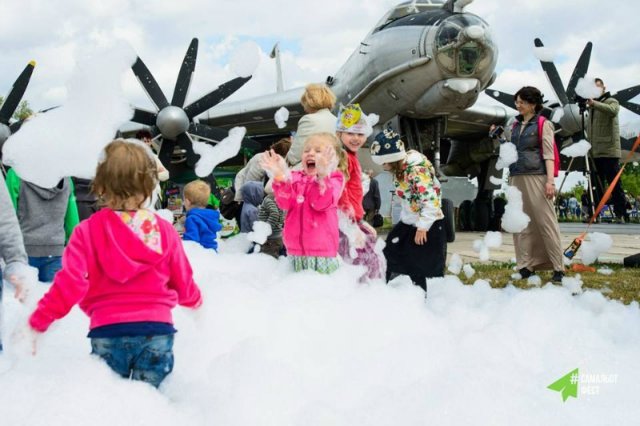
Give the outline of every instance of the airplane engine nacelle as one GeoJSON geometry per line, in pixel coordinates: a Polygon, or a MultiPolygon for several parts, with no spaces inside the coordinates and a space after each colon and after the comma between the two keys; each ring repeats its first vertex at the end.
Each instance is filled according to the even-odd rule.
{"type": "Polygon", "coordinates": [[[449,78],[451,79],[442,80],[434,84],[416,103],[415,109],[422,113],[451,112],[463,110],[469,108],[476,102],[481,88],[479,80],[474,78],[449,78]]]}
{"type": "Polygon", "coordinates": [[[451,140],[451,146],[446,164],[442,166],[443,173],[448,176],[466,177],[473,178],[478,176],[482,169],[481,164],[493,157],[497,157],[498,142],[487,138],[476,141],[465,141],[451,140]]]}
{"type": "Polygon", "coordinates": [[[580,112],[578,105],[574,104],[567,104],[562,107],[563,114],[558,123],[562,129],[562,134],[567,136],[572,135],[581,131],[582,129],[582,120],[580,112]]]}

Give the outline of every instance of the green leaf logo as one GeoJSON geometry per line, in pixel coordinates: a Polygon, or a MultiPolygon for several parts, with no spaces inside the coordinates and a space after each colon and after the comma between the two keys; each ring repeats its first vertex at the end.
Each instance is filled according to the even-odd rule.
{"type": "Polygon", "coordinates": [[[549,389],[556,391],[561,392],[563,400],[565,403],[569,396],[576,398],[578,393],[579,371],[578,367],[564,376],[548,386],[548,390],[549,389]]]}

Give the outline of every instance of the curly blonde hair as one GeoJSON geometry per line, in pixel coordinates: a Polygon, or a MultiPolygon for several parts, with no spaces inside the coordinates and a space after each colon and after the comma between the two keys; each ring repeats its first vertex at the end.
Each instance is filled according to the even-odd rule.
{"type": "Polygon", "coordinates": [[[306,86],[300,101],[305,111],[314,112],[325,108],[330,110],[334,108],[336,101],[336,97],[329,87],[324,84],[313,83],[306,86]]]}
{"type": "Polygon", "coordinates": [[[208,204],[211,191],[209,184],[201,180],[194,180],[186,185],[184,188],[184,198],[188,200],[192,205],[202,208],[205,208],[208,204]]]}

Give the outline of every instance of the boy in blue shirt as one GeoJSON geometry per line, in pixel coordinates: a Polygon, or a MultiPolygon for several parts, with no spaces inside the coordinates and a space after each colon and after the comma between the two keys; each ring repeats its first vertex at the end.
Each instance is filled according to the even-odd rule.
{"type": "Polygon", "coordinates": [[[186,211],[185,231],[183,235],[183,240],[195,241],[206,248],[217,250],[217,243],[216,238],[217,234],[222,228],[220,221],[220,214],[218,210],[207,209],[207,207],[211,193],[209,185],[205,182],[201,180],[196,180],[191,182],[184,187],[184,205],[186,211]]]}

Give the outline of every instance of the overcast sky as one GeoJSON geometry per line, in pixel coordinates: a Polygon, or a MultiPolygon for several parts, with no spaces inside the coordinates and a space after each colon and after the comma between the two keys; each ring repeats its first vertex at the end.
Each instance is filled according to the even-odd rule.
{"type": "MultiPolygon", "coordinates": [[[[387,10],[400,2],[386,0],[309,2],[277,0],[268,1],[184,0],[26,0],[18,1],[0,0],[0,93],[6,94],[14,80],[29,60],[36,60],[37,66],[25,97],[36,110],[65,102],[67,83],[78,58],[90,54],[94,46],[118,39],[128,41],[150,69],[170,99],[183,56],[192,37],[200,38],[198,62],[188,102],[235,76],[227,64],[230,54],[242,41],[253,40],[262,48],[264,55],[253,79],[231,99],[240,99],[275,91],[275,65],[267,56],[276,40],[281,43],[285,89],[324,79],[334,73],[387,10]]],[[[594,43],[589,75],[600,76],[613,92],[640,83],[640,43],[635,22],[640,9],[640,3],[633,0],[614,0],[608,3],[592,0],[476,0],[466,9],[485,19],[491,26],[499,48],[498,79],[492,88],[512,92],[526,84],[537,85],[549,99],[554,97],[533,52],[533,38],[538,37],[556,53],[556,64],[565,85],[586,42],[594,43]]],[[[150,103],[131,72],[124,80],[125,93],[132,104],[150,108],[150,103]]],[[[621,122],[635,121],[633,127],[640,127],[638,116],[623,112],[621,122]]],[[[494,102],[484,96],[480,102],[494,102]]]]}

